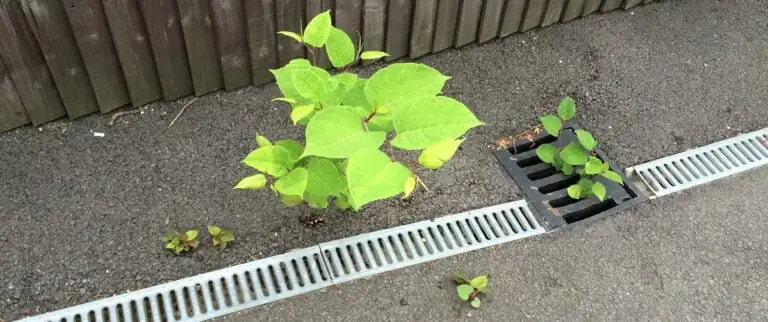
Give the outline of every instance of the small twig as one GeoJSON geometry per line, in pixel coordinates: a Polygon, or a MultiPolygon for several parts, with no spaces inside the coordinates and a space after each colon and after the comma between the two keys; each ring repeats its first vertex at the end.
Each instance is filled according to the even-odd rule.
{"type": "Polygon", "coordinates": [[[129,111],[118,112],[113,115],[110,120],[108,124],[110,126],[114,125],[114,123],[116,120],[118,118],[122,116],[133,114],[141,112],[141,108],[137,108],[129,111]]]}
{"type": "Polygon", "coordinates": [[[197,97],[195,98],[183,106],[183,107],[177,115],[170,123],[168,127],[168,128],[172,127],[178,118],[183,114],[187,107],[188,107],[198,99],[197,97]]]}

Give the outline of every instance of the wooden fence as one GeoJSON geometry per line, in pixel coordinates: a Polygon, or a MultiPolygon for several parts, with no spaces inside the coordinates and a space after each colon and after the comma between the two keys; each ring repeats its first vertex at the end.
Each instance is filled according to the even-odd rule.
{"type": "MultiPolygon", "coordinates": [[[[360,36],[365,49],[387,51],[391,60],[407,56],[412,58],[475,42],[482,42],[535,28],[566,21],[595,12],[632,7],[651,0],[0,0],[0,95],[0,133],[26,124],[39,125],[65,116],[75,118],[97,112],[105,113],[125,105],[140,106],[156,100],[172,100],[192,94],[199,95],[222,89],[230,90],[244,86],[268,83],[273,79],[268,71],[294,58],[306,56],[304,48],[287,38],[275,35],[278,30],[299,31],[303,23],[321,11],[332,10],[334,23],[357,40],[360,36]]],[[[331,67],[326,57],[319,62],[323,67],[331,67]]]]}

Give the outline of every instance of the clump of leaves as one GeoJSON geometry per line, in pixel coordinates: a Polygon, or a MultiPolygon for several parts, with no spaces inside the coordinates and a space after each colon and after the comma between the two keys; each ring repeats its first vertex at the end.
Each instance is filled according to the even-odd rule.
{"type": "Polygon", "coordinates": [[[173,252],[177,255],[181,254],[183,252],[189,252],[197,248],[199,244],[197,239],[199,231],[195,229],[190,229],[183,233],[175,231],[166,233],[162,239],[166,244],[166,249],[167,249],[173,252]]]}
{"type": "Polygon", "coordinates": [[[232,231],[224,229],[218,226],[214,225],[210,225],[206,227],[208,231],[211,236],[213,245],[215,246],[219,246],[222,250],[226,248],[229,243],[235,240],[234,234],[232,231]]]}
{"type": "Polygon", "coordinates": [[[489,278],[488,275],[480,275],[470,279],[468,275],[457,271],[454,275],[454,279],[458,285],[456,288],[457,294],[461,300],[469,302],[473,308],[479,308],[481,305],[480,294],[484,294],[488,292],[488,282],[489,278]]]}
{"type": "Polygon", "coordinates": [[[290,117],[294,125],[306,126],[304,145],[290,138],[273,142],[262,135],[256,137],[258,148],[246,156],[242,163],[260,172],[240,180],[234,189],[261,189],[268,186],[287,206],[307,205],[313,208],[326,208],[332,199],[337,207],[356,211],[368,203],[402,194],[405,199],[416,190],[418,184],[427,188],[415,173],[416,168],[439,169],[455,154],[467,131],[483,124],[465,105],[452,98],[439,95],[449,77],[426,65],[413,63],[392,64],[377,71],[368,80],[345,70],[359,60],[375,60],[389,55],[379,51],[363,51],[359,44],[357,49],[349,36],[332,25],[330,10],[313,17],[301,34],[284,31],[278,32],[305,45],[312,59],[293,59],[282,68],[271,70],[284,97],[273,99],[291,107],[290,117]],[[395,160],[381,149],[390,136],[388,152],[395,148],[411,151],[421,151],[417,160],[405,163],[395,160]],[[341,72],[334,74],[315,66],[317,52],[324,47],[332,65],[341,72]]]}
{"type": "MultiPolygon", "coordinates": [[[[551,144],[542,144],[537,148],[536,153],[539,158],[569,176],[575,173],[581,177],[578,183],[572,185],[567,188],[568,195],[574,199],[581,199],[594,196],[603,201],[606,195],[606,186],[601,182],[593,180],[596,175],[619,184],[624,184],[621,175],[611,170],[609,164],[601,160],[594,151],[598,143],[590,132],[580,129],[574,131],[578,141],[572,142],[560,149],[551,144]]],[[[562,127],[564,122],[574,117],[576,112],[576,104],[572,98],[567,97],[558,105],[557,115],[546,115],[540,118],[543,128],[551,135],[557,137],[564,131],[571,131],[572,129],[562,127]]]]}

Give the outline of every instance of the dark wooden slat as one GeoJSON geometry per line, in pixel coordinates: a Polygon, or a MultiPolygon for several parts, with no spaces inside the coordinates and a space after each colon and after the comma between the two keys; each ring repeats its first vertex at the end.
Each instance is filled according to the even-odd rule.
{"type": "Polygon", "coordinates": [[[600,12],[605,12],[613,10],[620,8],[624,0],[603,0],[603,2],[600,8],[600,12]]]}
{"type": "Polygon", "coordinates": [[[100,0],[65,0],[64,7],[90,81],[94,93],[102,113],[108,112],[120,107],[131,103],[131,98],[124,77],[110,31],[105,13],[100,0]]]}
{"type": "Polygon", "coordinates": [[[269,70],[277,67],[276,35],[276,25],[274,11],[274,0],[249,0],[245,2],[245,7],[247,19],[248,37],[248,42],[250,46],[250,51],[252,82],[255,85],[267,83],[275,79],[269,70]]]}
{"type": "Polygon", "coordinates": [[[463,0],[461,7],[458,22],[458,28],[456,36],[455,47],[461,47],[476,40],[477,33],[479,26],[480,19],[482,11],[483,1],[481,0],[463,0]]]}
{"type": "Polygon", "coordinates": [[[501,26],[500,37],[504,37],[516,32],[520,31],[521,24],[525,10],[526,4],[526,0],[507,0],[501,26]]]}
{"type": "Polygon", "coordinates": [[[565,5],[567,0],[549,0],[549,2],[543,19],[541,25],[543,27],[545,27],[560,21],[565,5]]]}
{"type": "Polygon", "coordinates": [[[387,61],[391,61],[408,55],[410,31],[412,15],[412,0],[390,0],[387,15],[386,50],[390,55],[384,59],[387,61]]]}
{"type": "Polygon", "coordinates": [[[623,6],[623,9],[629,9],[641,4],[642,2],[642,0],[626,0],[623,6]]]}
{"type": "Polygon", "coordinates": [[[176,0],[141,0],[140,4],[148,31],[163,94],[165,100],[171,100],[191,94],[194,90],[192,84],[184,41],[176,0]]]}
{"type": "Polygon", "coordinates": [[[0,55],[4,60],[5,64],[28,116],[34,125],[38,125],[65,116],[66,112],[58,94],[42,53],[38,47],[34,36],[25,20],[24,14],[18,1],[1,1],[0,6],[0,44],[0,55]]]}
{"type": "MultiPolygon", "coordinates": [[[[303,17],[302,0],[276,0],[276,19],[277,31],[289,31],[301,34],[302,32],[304,19],[303,17]]],[[[305,50],[302,44],[288,37],[278,35],[277,40],[278,62],[281,66],[286,64],[292,59],[305,57],[305,50]]]]}
{"type": "Polygon", "coordinates": [[[69,24],[62,2],[54,1],[27,0],[22,3],[22,8],[32,31],[42,52],[68,115],[72,119],[93,113],[99,110],[97,101],[76,43],[69,24]]]}
{"type": "Polygon", "coordinates": [[[459,11],[460,0],[439,0],[435,25],[434,40],[432,50],[433,53],[444,50],[452,46],[455,41],[455,33],[459,11]]]}
{"type": "Polygon", "coordinates": [[[582,16],[585,16],[595,12],[599,10],[602,0],[583,0],[585,1],[582,13],[582,16]]]}
{"type": "Polygon", "coordinates": [[[333,12],[335,26],[338,28],[343,30],[352,40],[356,50],[357,50],[360,45],[362,30],[362,4],[363,0],[335,0],[335,11],[333,12]]]}
{"type": "Polygon", "coordinates": [[[109,25],[128,89],[134,106],[139,106],[162,98],[162,92],[148,35],[137,2],[133,0],[103,0],[103,4],[109,25]]]}
{"type": "Polygon", "coordinates": [[[30,121],[24,109],[24,107],[3,61],[1,56],[0,59],[0,132],[2,132],[30,123],[30,121]]]}
{"type": "Polygon", "coordinates": [[[227,90],[232,90],[252,83],[251,75],[250,56],[243,4],[242,0],[212,0],[211,5],[213,17],[213,23],[219,50],[219,56],[225,88],[227,90]]]}
{"type": "Polygon", "coordinates": [[[644,4],[649,3],[655,1],[653,0],[643,0],[643,2],[644,4]]]}
{"type": "Polygon", "coordinates": [[[190,72],[194,89],[196,95],[202,95],[223,88],[224,86],[218,53],[216,47],[209,0],[177,0],[186,50],[189,62],[190,72]]]}
{"type": "Polygon", "coordinates": [[[418,0],[414,5],[412,30],[410,42],[410,58],[415,58],[430,52],[432,46],[434,30],[435,16],[437,12],[437,0],[418,0]]]}
{"type": "Polygon", "coordinates": [[[505,0],[485,0],[480,28],[478,35],[478,42],[482,43],[497,37],[499,33],[501,22],[501,18],[504,10],[505,0]]]}
{"type": "Polygon", "coordinates": [[[580,16],[583,10],[584,4],[584,0],[569,0],[564,10],[561,21],[566,22],[576,18],[580,16]]]}
{"type": "MultiPolygon", "coordinates": [[[[385,51],[385,46],[387,0],[364,0],[363,15],[363,50],[368,50],[385,51]]],[[[362,62],[365,65],[373,63],[375,61],[370,60],[362,62]]]]}
{"type": "MultiPolygon", "coordinates": [[[[306,21],[305,25],[313,18],[317,15],[327,10],[332,10],[333,5],[331,0],[307,0],[305,3],[305,17],[304,21],[306,21]]],[[[316,66],[326,69],[330,69],[332,66],[329,60],[324,48],[315,48],[314,51],[315,58],[314,58],[316,66]]]]}
{"type": "Polygon", "coordinates": [[[540,25],[547,6],[548,0],[529,0],[524,19],[521,31],[526,31],[539,26],[540,25]]]}

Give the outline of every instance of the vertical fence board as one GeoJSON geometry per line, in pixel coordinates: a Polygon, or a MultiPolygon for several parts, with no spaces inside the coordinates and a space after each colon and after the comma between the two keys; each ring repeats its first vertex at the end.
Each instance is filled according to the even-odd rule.
{"type": "Polygon", "coordinates": [[[214,23],[214,28],[218,44],[219,56],[225,88],[227,90],[232,90],[250,84],[251,80],[250,61],[247,34],[245,23],[245,17],[242,0],[212,0],[211,5],[214,23]]]}
{"type": "Polygon", "coordinates": [[[482,13],[482,20],[478,36],[478,42],[482,43],[498,36],[500,28],[501,17],[504,10],[505,0],[485,0],[485,2],[482,13]]]}
{"type": "Polygon", "coordinates": [[[131,103],[131,98],[123,74],[107,21],[105,13],[100,0],[65,0],[64,7],[90,82],[101,112],[105,113],[131,103]]]}
{"type": "Polygon", "coordinates": [[[653,0],[643,0],[643,3],[645,4],[655,1],[653,0]]]}
{"type": "Polygon", "coordinates": [[[163,94],[165,100],[171,100],[194,93],[184,41],[183,33],[179,22],[180,18],[177,9],[176,0],[141,0],[140,4],[144,17],[153,52],[163,94]]]}
{"type": "Polygon", "coordinates": [[[62,2],[53,1],[27,0],[22,3],[22,8],[32,31],[42,52],[61,99],[70,119],[90,114],[99,110],[97,102],[75,40],[71,30],[62,2]]]}
{"type": "MultiPolygon", "coordinates": [[[[301,35],[302,27],[303,20],[302,0],[276,0],[276,19],[278,31],[290,31],[301,35]]],[[[288,37],[278,35],[277,39],[278,61],[279,65],[283,65],[287,63],[292,59],[305,57],[305,50],[302,44],[288,37]]]]}
{"type": "Polygon", "coordinates": [[[580,16],[583,10],[584,6],[584,0],[569,0],[564,10],[562,17],[561,22],[566,22],[576,18],[580,16]]]}
{"type": "Polygon", "coordinates": [[[433,45],[432,50],[433,53],[441,51],[446,49],[453,45],[455,41],[455,33],[459,11],[459,7],[460,1],[456,0],[439,0],[435,22],[435,28],[433,45]]]}
{"type": "MultiPolygon", "coordinates": [[[[332,4],[332,0],[307,0],[305,3],[305,17],[304,21],[306,21],[305,25],[314,17],[319,14],[328,10],[332,10],[333,6],[332,4]]],[[[332,66],[329,60],[326,52],[324,48],[314,48],[314,54],[315,58],[314,59],[317,66],[322,68],[327,69],[331,68],[332,66]]]]}
{"type": "Polygon", "coordinates": [[[504,37],[516,32],[520,31],[521,24],[525,10],[526,4],[526,0],[507,0],[504,12],[502,24],[501,23],[500,37],[504,37]]]}
{"type": "Polygon", "coordinates": [[[623,0],[603,0],[603,2],[600,8],[600,12],[605,12],[620,8],[623,2],[623,0]]]}
{"type": "Polygon", "coordinates": [[[351,38],[356,49],[357,50],[361,43],[362,27],[362,4],[363,0],[335,0],[335,11],[333,14],[336,27],[344,31],[351,38]]]}
{"type": "Polygon", "coordinates": [[[191,77],[194,89],[196,95],[202,95],[220,89],[224,87],[216,44],[214,34],[211,10],[210,9],[209,0],[178,0],[177,4],[178,6],[185,46],[188,58],[191,77]]]}
{"type": "Polygon", "coordinates": [[[163,97],[149,40],[137,2],[132,0],[103,0],[104,9],[124,75],[133,105],[140,106],[163,97]]]}
{"type": "Polygon", "coordinates": [[[641,4],[642,2],[642,0],[626,0],[623,6],[624,10],[629,9],[641,4]]]}
{"type": "Polygon", "coordinates": [[[529,0],[529,2],[525,13],[524,20],[522,26],[521,31],[526,31],[539,26],[540,25],[547,6],[548,0],[529,0]]]}
{"type": "Polygon", "coordinates": [[[26,24],[24,14],[18,1],[5,1],[0,3],[0,22],[3,32],[0,32],[0,55],[4,60],[8,71],[24,106],[27,115],[35,126],[65,116],[66,112],[58,94],[44,58],[28,25],[26,24]]]}
{"type": "Polygon", "coordinates": [[[602,0],[584,0],[584,4],[583,8],[582,17],[598,11],[600,6],[602,2],[602,0]]]}
{"type": "Polygon", "coordinates": [[[24,107],[18,95],[15,87],[1,57],[0,58],[0,133],[29,123],[30,121],[24,109],[24,107]]]}
{"type": "Polygon", "coordinates": [[[272,81],[274,78],[269,69],[277,68],[277,53],[275,45],[276,39],[276,23],[274,19],[274,0],[246,0],[245,7],[247,19],[248,41],[250,47],[250,51],[252,82],[255,85],[263,84],[272,81]]]}
{"type": "Polygon", "coordinates": [[[434,30],[434,25],[437,6],[437,0],[418,0],[414,5],[412,28],[410,43],[410,58],[415,58],[430,52],[432,46],[434,30]]]}
{"type": "Polygon", "coordinates": [[[481,14],[482,12],[483,0],[464,0],[462,3],[459,16],[456,36],[455,47],[461,47],[476,40],[477,32],[481,14]]]}
{"type": "Polygon", "coordinates": [[[542,20],[541,27],[545,27],[560,21],[565,5],[566,0],[549,0],[549,2],[546,11],[542,20]]]}
{"type": "MultiPolygon", "coordinates": [[[[370,50],[385,51],[386,20],[387,0],[364,0],[363,15],[363,50],[370,50]]],[[[373,63],[375,61],[370,60],[362,62],[365,65],[373,63]]]]}
{"type": "Polygon", "coordinates": [[[391,55],[385,58],[386,61],[391,61],[407,55],[408,51],[412,12],[412,0],[390,0],[387,15],[386,50],[391,55]]]}

